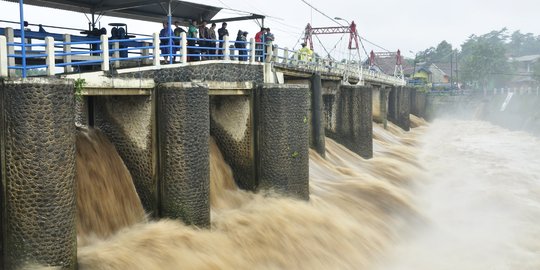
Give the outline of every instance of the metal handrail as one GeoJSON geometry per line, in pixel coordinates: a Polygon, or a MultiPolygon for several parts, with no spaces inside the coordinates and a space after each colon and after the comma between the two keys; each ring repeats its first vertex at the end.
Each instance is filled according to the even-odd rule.
{"type": "Polygon", "coordinates": [[[273,64],[283,65],[287,67],[298,68],[314,72],[324,72],[341,76],[345,79],[357,76],[359,81],[376,81],[396,85],[406,85],[403,79],[366,69],[356,64],[338,62],[313,55],[306,59],[298,59],[299,52],[283,48],[271,43],[256,42],[252,39],[248,41],[229,40],[227,36],[223,39],[210,39],[188,38],[184,32],[179,36],[169,36],[161,37],[155,32],[151,38],[115,39],[110,40],[103,34],[99,39],[83,41],[70,41],[69,35],[61,41],[56,41],[51,37],[45,37],[45,43],[36,43],[28,44],[7,40],[5,36],[0,36],[0,51],[0,61],[5,58],[12,64],[0,63],[0,76],[6,76],[4,70],[46,68],[48,75],[55,75],[55,68],[63,67],[65,72],[71,72],[73,67],[94,64],[101,64],[101,70],[108,71],[110,67],[120,67],[120,63],[127,61],[143,61],[147,64],[158,66],[162,64],[160,57],[168,57],[168,63],[173,63],[177,57],[184,63],[195,60],[212,59],[229,61],[233,60],[254,62],[258,61],[273,64]],[[22,66],[15,65],[15,59],[46,59],[46,65],[26,65],[24,60],[22,66]],[[88,45],[90,49],[78,48],[70,47],[74,45],[88,45]],[[21,53],[15,53],[14,47],[21,47],[21,53]],[[32,50],[37,47],[44,47],[45,51],[32,50]],[[63,63],[55,63],[57,58],[61,58],[63,63]],[[191,45],[191,41],[196,41],[195,46],[191,45]],[[63,48],[59,51],[55,51],[55,48],[63,48]],[[238,48],[233,45],[243,45],[238,48]],[[214,44],[223,46],[210,46],[214,44]],[[23,56],[22,51],[26,52],[23,56]],[[30,52],[35,54],[26,54],[30,52]]]}

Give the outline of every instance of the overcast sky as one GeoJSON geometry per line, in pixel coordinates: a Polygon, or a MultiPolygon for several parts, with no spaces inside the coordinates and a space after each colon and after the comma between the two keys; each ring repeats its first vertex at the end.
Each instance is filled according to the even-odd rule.
{"type": "MultiPolygon", "coordinates": [[[[455,47],[459,47],[471,34],[481,34],[506,27],[511,31],[520,30],[524,33],[540,34],[540,0],[491,0],[487,1],[459,0],[442,1],[434,0],[411,0],[407,1],[373,0],[366,1],[362,0],[305,0],[330,17],[339,17],[356,22],[360,36],[390,51],[400,50],[407,56],[412,56],[417,52],[436,45],[445,39],[455,47]]],[[[271,28],[276,37],[276,42],[281,47],[298,47],[298,41],[307,23],[311,23],[313,27],[338,26],[334,22],[312,9],[300,0],[201,0],[196,2],[267,15],[264,25],[271,28]]],[[[66,26],[86,29],[88,26],[86,17],[81,14],[27,6],[25,10],[25,19],[31,23],[66,26]]],[[[321,36],[321,42],[328,51],[332,50],[334,57],[342,57],[348,53],[347,48],[348,36],[339,35],[321,36]]],[[[127,22],[130,32],[147,33],[159,31],[161,26],[155,23],[137,22],[131,20],[110,18],[105,17],[102,21],[102,27],[111,22],[127,22]]],[[[18,4],[0,1],[0,19],[18,21],[18,4]]],[[[258,27],[255,22],[229,23],[229,32],[234,38],[238,29],[247,30],[252,38],[258,27]]],[[[314,50],[325,56],[323,46],[314,38],[314,50]]],[[[382,50],[364,41],[366,51],[374,50],[378,52],[382,50]]],[[[224,12],[223,16],[239,16],[234,12],[224,12]]],[[[1,22],[0,26],[7,26],[1,22]]]]}

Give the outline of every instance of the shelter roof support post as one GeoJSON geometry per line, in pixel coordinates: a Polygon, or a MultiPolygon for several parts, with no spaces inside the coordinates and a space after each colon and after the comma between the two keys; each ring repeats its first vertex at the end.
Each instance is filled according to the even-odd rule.
{"type": "Polygon", "coordinates": [[[26,44],[24,26],[24,5],[23,0],[19,0],[20,20],[20,27],[21,39],[22,67],[22,77],[26,79],[27,74],[26,69],[26,44]]]}
{"type": "Polygon", "coordinates": [[[167,14],[168,20],[168,36],[169,54],[169,63],[172,64],[173,62],[173,53],[172,26],[172,18],[171,1],[169,1],[168,4],[168,16],[167,14]]]}

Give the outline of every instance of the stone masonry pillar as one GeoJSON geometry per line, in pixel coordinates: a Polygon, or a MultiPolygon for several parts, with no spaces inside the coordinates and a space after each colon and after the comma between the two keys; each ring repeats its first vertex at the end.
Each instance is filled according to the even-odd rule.
{"type": "Polygon", "coordinates": [[[159,213],[161,217],[176,219],[180,219],[189,225],[194,225],[207,228],[210,224],[209,183],[209,106],[208,87],[202,84],[188,83],[174,83],[165,83],[158,86],[158,99],[157,110],[159,153],[159,213]]]}
{"type": "Polygon", "coordinates": [[[302,199],[309,199],[309,127],[308,116],[310,103],[309,90],[305,85],[279,84],[264,84],[256,90],[256,124],[258,147],[256,152],[259,189],[270,189],[302,199]]]}
{"type": "Polygon", "coordinates": [[[2,190],[1,194],[2,198],[2,262],[1,269],[22,269],[29,264],[47,265],[64,269],[76,269],[76,228],[75,223],[76,211],[75,160],[74,87],[72,81],[40,78],[3,81],[1,85],[0,102],[1,106],[0,131],[2,190]]]}
{"type": "Polygon", "coordinates": [[[327,130],[328,136],[332,138],[352,151],[365,158],[370,158],[373,156],[372,113],[372,91],[371,87],[352,85],[341,85],[336,97],[335,106],[337,106],[336,111],[336,124],[331,130],[327,130]]]}
{"type": "Polygon", "coordinates": [[[311,121],[310,144],[311,148],[315,149],[323,158],[325,155],[325,129],[323,114],[322,86],[321,75],[317,73],[312,76],[311,81],[311,121]]]}
{"type": "Polygon", "coordinates": [[[389,102],[388,119],[406,131],[409,131],[410,127],[410,89],[403,87],[393,87],[390,93],[389,98],[389,102]]]}

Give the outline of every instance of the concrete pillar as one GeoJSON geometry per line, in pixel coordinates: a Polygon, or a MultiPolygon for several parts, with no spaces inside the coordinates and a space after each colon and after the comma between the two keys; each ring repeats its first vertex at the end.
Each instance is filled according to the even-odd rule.
{"type": "Polygon", "coordinates": [[[410,131],[410,88],[400,87],[392,87],[390,93],[388,102],[389,106],[388,111],[388,119],[406,131],[410,131]]]}
{"type": "Polygon", "coordinates": [[[332,105],[327,109],[333,112],[335,105],[335,125],[325,131],[327,135],[346,147],[350,150],[365,158],[370,158],[373,156],[372,123],[372,91],[371,87],[352,85],[341,85],[337,92],[332,105]]]}
{"type": "Polygon", "coordinates": [[[76,269],[76,233],[75,144],[74,105],[73,85],[71,81],[42,78],[37,78],[12,81],[4,81],[1,85],[0,100],[2,109],[0,113],[0,131],[2,191],[2,203],[4,208],[2,212],[2,261],[1,270],[22,269],[29,263],[69,269],[76,269]]]}
{"type": "Polygon", "coordinates": [[[158,87],[158,102],[157,111],[159,151],[159,213],[161,217],[176,219],[180,219],[188,224],[207,228],[210,224],[209,183],[209,108],[208,87],[202,84],[188,83],[164,83],[158,87]]]}
{"type": "Polygon", "coordinates": [[[277,84],[264,84],[257,90],[256,105],[257,110],[256,121],[257,139],[258,143],[256,152],[258,184],[260,189],[270,189],[302,199],[309,199],[309,127],[308,116],[310,103],[309,90],[305,85],[277,84]]]}
{"type": "Polygon", "coordinates": [[[321,75],[317,73],[312,76],[311,81],[311,122],[310,143],[310,147],[317,151],[321,156],[325,157],[325,127],[323,115],[322,87],[321,75]]]}

